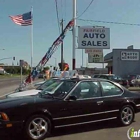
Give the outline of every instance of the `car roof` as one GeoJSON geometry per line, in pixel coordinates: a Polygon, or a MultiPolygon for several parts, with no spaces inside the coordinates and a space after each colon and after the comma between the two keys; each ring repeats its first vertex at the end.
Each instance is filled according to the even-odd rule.
{"type": "Polygon", "coordinates": [[[110,82],[120,87],[121,88],[123,87],[119,84],[113,81],[107,79],[99,78],[70,78],[68,79],[60,79],[60,81],[70,81],[68,82],[72,81],[76,82],[85,81],[93,81],[98,82],[102,81],[106,82],[110,82]]]}
{"type": "Polygon", "coordinates": [[[116,75],[114,74],[99,74],[101,75],[112,76],[116,75]]]}
{"type": "Polygon", "coordinates": [[[69,79],[61,79],[61,81],[78,81],[76,82],[83,81],[108,81],[110,80],[99,78],[71,78],[69,79]]]}

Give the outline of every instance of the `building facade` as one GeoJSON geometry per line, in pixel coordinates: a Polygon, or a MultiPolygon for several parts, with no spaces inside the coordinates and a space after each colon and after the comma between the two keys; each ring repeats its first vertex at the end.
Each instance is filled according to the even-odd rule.
{"type": "Polygon", "coordinates": [[[104,58],[105,63],[108,63],[107,67],[108,69],[108,73],[112,73],[120,76],[124,76],[134,74],[140,74],[140,49],[136,49],[130,48],[132,49],[113,49],[111,53],[107,54],[104,58]]]}
{"type": "Polygon", "coordinates": [[[83,67],[81,68],[76,68],[76,70],[77,70],[79,75],[86,75],[93,76],[95,74],[107,74],[108,70],[107,72],[107,68],[91,68],[83,67]]]}

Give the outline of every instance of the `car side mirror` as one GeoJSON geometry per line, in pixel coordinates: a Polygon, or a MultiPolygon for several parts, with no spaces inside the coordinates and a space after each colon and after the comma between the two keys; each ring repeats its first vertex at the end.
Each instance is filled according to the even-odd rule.
{"type": "Polygon", "coordinates": [[[72,100],[73,101],[77,100],[77,97],[73,95],[71,95],[66,99],[68,100],[72,100]]]}

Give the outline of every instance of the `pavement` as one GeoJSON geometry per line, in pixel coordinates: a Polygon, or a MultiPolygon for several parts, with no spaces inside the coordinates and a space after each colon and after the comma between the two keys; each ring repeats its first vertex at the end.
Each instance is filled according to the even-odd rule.
{"type": "MultiPolygon", "coordinates": [[[[47,140],[129,140],[127,136],[127,133],[128,129],[132,127],[137,131],[140,129],[140,112],[138,115],[137,113],[135,120],[130,126],[124,127],[119,126],[117,121],[108,121],[100,123],[95,123],[88,125],[84,125],[72,127],[62,128],[56,129],[52,135],[48,138],[44,139],[47,140]]],[[[24,140],[21,135],[19,136],[14,137],[6,136],[0,137],[0,140],[24,140]]],[[[132,138],[132,140],[139,140],[140,138],[140,137],[138,138],[132,138]]]]}
{"type": "MultiPolygon", "coordinates": [[[[16,77],[18,78],[8,78],[0,79],[0,96],[4,96],[3,95],[11,92],[18,88],[20,83],[20,77],[16,77]]],[[[33,82],[36,83],[44,80],[42,79],[38,79],[33,82]]]]}
{"type": "MultiPolygon", "coordinates": [[[[51,136],[50,137],[45,139],[46,140],[129,140],[127,136],[127,133],[128,129],[132,127],[137,131],[140,129],[140,113],[136,114],[134,122],[129,126],[125,127],[121,127],[118,123],[117,121],[109,121],[96,123],[85,125],[76,126],[64,128],[55,129],[51,136]]],[[[17,88],[17,87],[19,83],[17,85],[13,84],[9,86],[8,84],[7,87],[2,87],[1,85],[1,95],[2,95],[12,90],[13,89],[17,88]]],[[[0,136],[0,140],[24,140],[21,135],[19,136],[13,137],[6,135],[8,136],[0,136]]],[[[132,138],[132,140],[139,140],[140,138],[140,137],[138,138],[132,138]]],[[[10,82],[13,83],[15,82],[10,82]]],[[[37,80],[36,82],[38,82],[37,80]]],[[[16,135],[16,132],[15,133],[16,135]]]]}
{"type": "Polygon", "coordinates": [[[19,84],[20,82],[20,77],[13,77],[11,78],[0,78],[0,88],[8,87],[10,84],[10,86],[19,84]]]}

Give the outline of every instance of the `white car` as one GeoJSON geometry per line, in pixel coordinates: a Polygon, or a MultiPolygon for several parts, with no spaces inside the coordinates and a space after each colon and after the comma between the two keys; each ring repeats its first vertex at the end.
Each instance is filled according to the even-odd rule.
{"type": "Polygon", "coordinates": [[[46,81],[35,89],[27,90],[19,91],[13,92],[15,93],[10,93],[5,96],[9,97],[17,97],[26,96],[35,95],[44,90],[48,87],[54,83],[54,82],[60,80],[57,78],[52,78],[46,81]]]}
{"type": "Polygon", "coordinates": [[[30,96],[28,95],[32,96],[30,95],[35,95],[39,93],[40,91],[41,93],[41,90],[33,89],[31,90],[23,91],[21,92],[11,93],[5,96],[10,97],[15,97],[26,96],[30,96]]]}
{"type": "Polygon", "coordinates": [[[40,81],[42,82],[35,83],[34,86],[36,87],[41,85],[45,83],[47,81],[40,81]]]}

